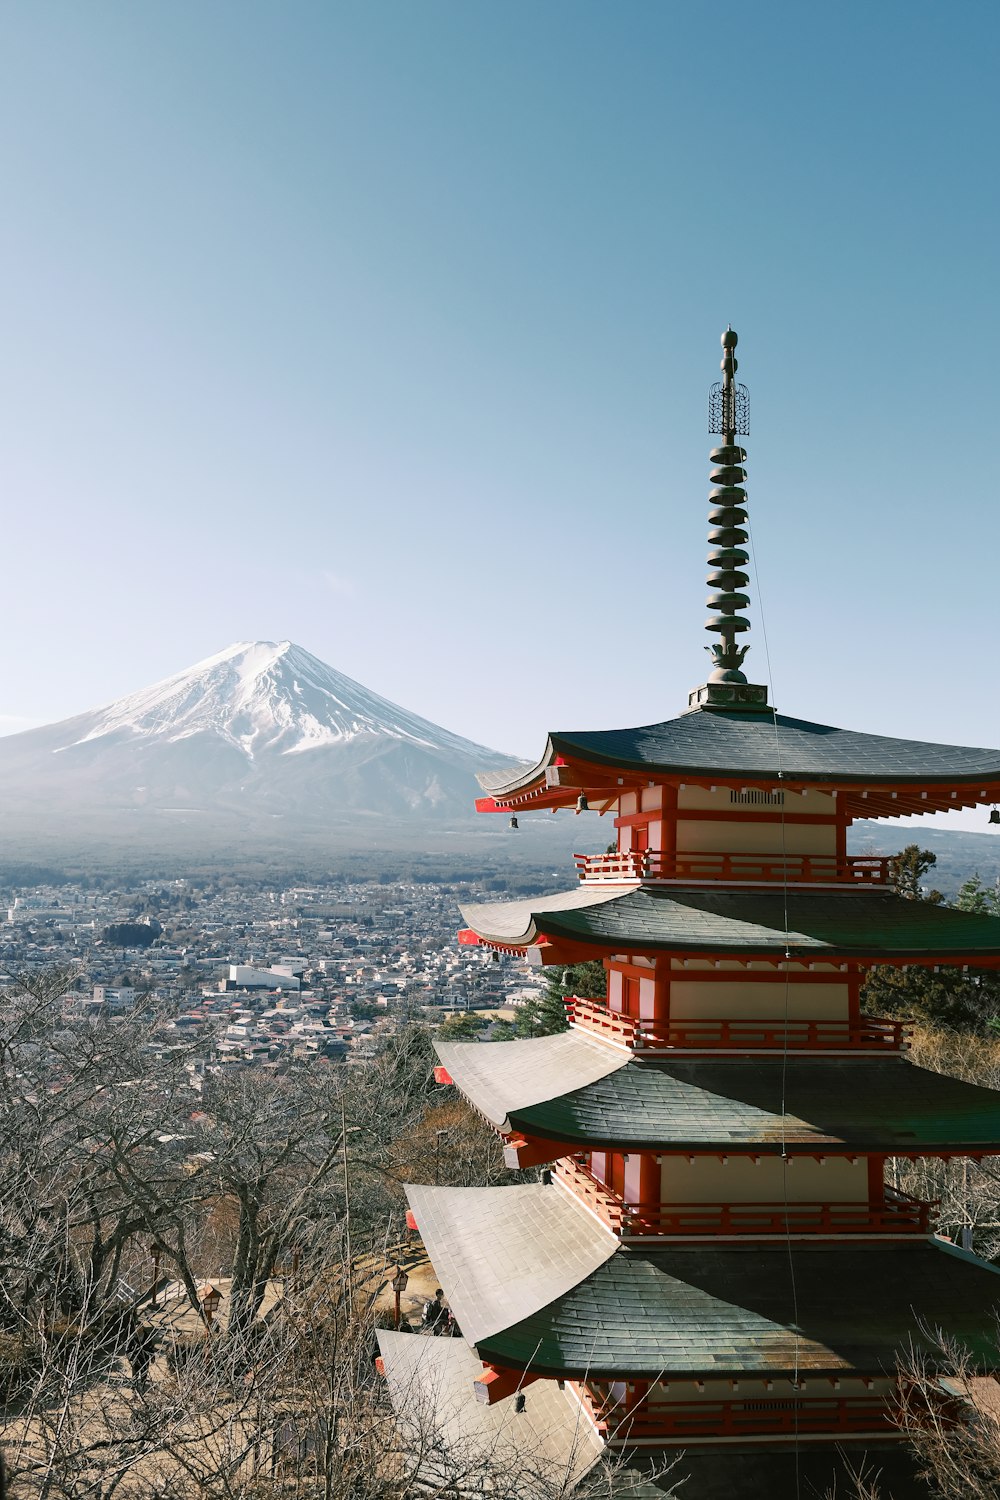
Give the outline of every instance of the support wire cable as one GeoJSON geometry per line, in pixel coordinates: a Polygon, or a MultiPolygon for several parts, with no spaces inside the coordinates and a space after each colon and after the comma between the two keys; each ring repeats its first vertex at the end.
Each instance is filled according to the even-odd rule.
{"type": "MultiPolygon", "coordinates": [[[[793,1245],[790,1226],[790,1211],[787,1174],[789,1167],[787,1148],[787,1074],[789,1055],[790,988],[790,935],[788,860],[784,792],[779,801],[780,846],[782,865],[783,931],[784,943],[784,1023],[780,1091],[780,1133],[786,1253],[787,1257],[793,1316],[793,1403],[795,1478],[796,1498],[800,1500],[799,1368],[800,1340],[797,1286],[793,1245]]],[[[748,504],[745,525],[747,529],[765,659],[766,679],[770,698],[778,781],[784,779],[773,675],[756,551],[748,504]]]]}

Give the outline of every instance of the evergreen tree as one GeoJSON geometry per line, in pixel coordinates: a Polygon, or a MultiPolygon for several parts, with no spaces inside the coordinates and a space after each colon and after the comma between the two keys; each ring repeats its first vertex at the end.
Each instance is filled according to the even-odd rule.
{"type": "Polygon", "coordinates": [[[438,1032],[439,1039],[447,1041],[463,1041],[474,1040],[483,1029],[489,1024],[487,1018],[472,1012],[449,1016],[441,1025],[438,1032]]]}
{"type": "Polygon", "coordinates": [[[569,996],[602,1000],[606,994],[606,973],[601,961],[588,961],[562,969],[554,968],[548,973],[546,988],[540,995],[523,1003],[518,1009],[515,1022],[518,1037],[534,1037],[553,1034],[567,1030],[568,1024],[565,1002],[569,996]]]}
{"type": "MultiPolygon", "coordinates": [[[[954,1031],[988,1033],[1000,1029],[1000,976],[990,972],[962,972],[960,968],[942,968],[939,973],[915,966],[908,967],[880,966],[871,969],[861,989],[862,1010],[869,1015],[915,1020],[954,1031]]],[[[905,898],[939,906],[945,901],[941,892],[922,885],[923,878],[936,862],[936,855],[912,843],[890,861],[890,876],[897,893],[905,898]]],[[[984,888],[978,874],[964,883],[954,904],[957,909],[1000,916],[1000,890],[984,888]]]]}

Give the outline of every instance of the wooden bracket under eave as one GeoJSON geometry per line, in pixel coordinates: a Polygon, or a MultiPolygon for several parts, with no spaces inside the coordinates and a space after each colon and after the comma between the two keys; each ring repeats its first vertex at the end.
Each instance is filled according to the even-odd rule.
{"type": "Polygon", "coordinates": [[[483,1374],[474,1380],[474,1390],[477,1403],[484,1405],[495,1404],[515,1394],[541,1377],[523,1370],[517,1370],[485,1364],[483,1374]]]}
{"type": "Polygon", "coordinates": [[[514,1170],[521,1170],[553,1162],[576,1152],[581,1148],[570,1144],[518,1133],[504,1138],[503,1153],[505,1166],[514,1170]]]}

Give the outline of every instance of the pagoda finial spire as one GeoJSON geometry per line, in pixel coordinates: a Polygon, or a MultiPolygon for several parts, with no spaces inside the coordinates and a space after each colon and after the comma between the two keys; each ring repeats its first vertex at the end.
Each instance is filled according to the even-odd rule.
{"type": "Polygon", "coordinates": [[[749,433],[749,395],[746,387],[735,380],[738,363],[734,352],[739,339],[731,326],[722,334],[722,381],[713,386],[710,395],[710,431],[721,435],[724,443],[711,451],[713,489],[709,497],[710,544],[708,585],[713,591],[707,602],[711,613],[705,628],[720,635],[720,641],[709,648],[715,667],[707,683],[688,696],[690,707],[766,707],[767,687],[748,683],[741,669],[749,647],[738,644],[737,637],[751,628],[744,612],[749,606],[747,565],[750,557],[744,548],[748,540],[745,480],[746,451],[735,439],[749,433]]]}

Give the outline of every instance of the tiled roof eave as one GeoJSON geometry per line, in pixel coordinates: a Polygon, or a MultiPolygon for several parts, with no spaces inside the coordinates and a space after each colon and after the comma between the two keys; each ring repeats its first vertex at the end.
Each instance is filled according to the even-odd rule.
{"type": "Polygon", "coordinates": [[[561,1296],[504,1329],[475,1340],[478,1354],[491,1362],[555,1377],[581,1375],[615,1379],[657,1376],[672,1379],[784,1376],[795,1370],[805,1378],[884,1374],[911,1340],[919,1346],[933,1340],[926,1330],[946,1319],[982,1369],[995,1369],[1000,1362],[992,1311],[1000,1295],[997,1268],[935,1240],[915,1244],[825,1244],[799,1249],[796,1258],[797,1297],[794,1316],[785,1278],[786,1252],[784,1246],[676,1247],[666,1250],[622,1250],[561,1296]],[[841,1289],[849,1283],[855,1290],[847,1305],[841,1289]]]}
{"type": "MultiPolygon", "coordinates": [[[[943,965],[949,961],[940,947],[888,949],[872,945],[861,946],[786,943],[779,934],[774,941],[763,943],[735,942],[731,944],[686,942],[673,939],[661,942],[647,937],[638,928],[633,934],[623,933],[613,936],[589,935],[554,921],[546,921],[543,930],[535,923],[515,945],[525,947],[558,938],[590,945],[605,951],[622,950],[632,953],[654,952],[664,956],[715,958],[775,958],[816,962],[844,962],[865,967],[876,965],[943,965]]],[[[962,956],[952,958],[952,964],[968,962],[971,967],[992,968],[1000,965],[999,945],[991,948],[963,950],[962,956]]]]}
{"type": "Polygon", "coordinates": [[[606,951],[654,952],[687,956],[772,959],[821,962],[948,964],[994,967],[1000,959],[1000,918],[908,901],[886,890],[794,891],[640,885],[609,887],[598,884],[536,900],[464,906],[463,915],[482,943],[521,948],[544,942],[574,944],[606,951]]]}
{"type": "Polygon", "coordinates": [[[826,1154],[859,1155],[875,1151],[891,1155],[995,1155],[1000,1137],[1000,1092],[918,1067],[902,1059],[874,1058],[695,1058],[679,1056],[633,1061],[584,1087],[535,1103],[510,1108],[510,1126],[528,1136],[591,1149],[606,1147],[681,1154],[726,1152],[805,1155],[826,1154]]]}
{"type": "Polygon", "coordinates": [[[632,777],[655,776],[673,780],[729,779],[846,790],[889,788],[917,795],[922,789],[968,791],[974,804],[1000,792],[1000,750],[977,747],[954,746],[868,734],[771,714],[735,714],[702,709],[660,723],[622,730],[552,733],[540,762],[513,775],[484,777],[483,784],[499,800],[522,793],[544,780],[545,771],[557,757],[632,777]]]}
{"type": "Polygon", "coordinates": [[[665,1142],[662,1135],[623,1139],[620,1133],[598,1131],[577,1127],[554,1130],[537,1124],[527,1112],[512,1111],[508,1124],[513,1132],[591,1150],[649,1151],[665,1155],[689,1155],[715,1156],[722,1152],[735,1156],[845,1157],[870,1153],[906,1158],[979,1158],[997,1154],[998,1142],[992,1138],[957,1142],[949,1145],[938,1140],[902,1140],[872,1130],[859,1133],[858,1138],[830,1135],[780,1140],[763,1134],[736,1139],[721,1132],[716,1139],[679,1135],[665,1142]]]}

